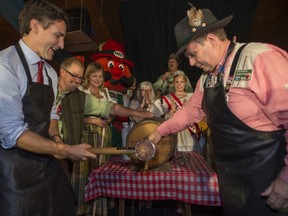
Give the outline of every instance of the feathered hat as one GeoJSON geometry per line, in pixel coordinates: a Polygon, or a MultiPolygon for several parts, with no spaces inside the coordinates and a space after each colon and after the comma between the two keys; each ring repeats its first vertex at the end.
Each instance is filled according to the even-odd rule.
{"type": "Polygon", "coordinates": [[[196,10],[196,9],[193,5],[189,3],[191,7],[191,9],[187,11],[187,16],[180,21],[174,28],[175,36],[177,43],[178,50],[176,54],[177,55],[178,55],[183,52],[186,48],[189,42],[190,42],[207,33],[219,28],[222,28],[229,24],[233,17],[232,15],[229,16],[221,20],[219,20],[214,16],[210,10],[211,9],[205,9],[201,10],[201,9],[196,10]]]}

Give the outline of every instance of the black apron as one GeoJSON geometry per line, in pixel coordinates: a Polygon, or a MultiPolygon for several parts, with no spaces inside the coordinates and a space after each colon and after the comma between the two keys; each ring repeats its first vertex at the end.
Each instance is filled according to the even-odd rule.
{"type": "MultiPolygon", "coordinates": [[[[225,92],[222,79],[222,75],[218,74],[218,83],[213,87],[207,89],[205,81],[204,95],[202,103],[202,107],[207,116],[207,123],[211,131],[211,138],[212,140],[217,173],[219,178],[220,189],[222,197],[225,216],[262,216],[283,215],[270,209],[266,204],[266,199],[261,197],[260,193],[263,192],[276,177],[284,165],[285,145],[284,131],[259,131],[249,127],[234,115],[227,106],[225,98],[225,92]]],[[[231,67],[232,73],[236,70],[231,67]]]]}
{"type": "MultiPolygon", "coordinates": [[[[69,181],[65,175],[63,169],[58,160],[51,156],[47,155],[36,154],[20,149],[16,147],[12,149],[6,150],[0,147],[0,177],[1,181],[0,188],[0,215],[7,216],[60,216],[64,210],[75,203],[75,195],[69,181]]],[[[28,81],[25,95],[22,100],[23,104],[24,121],[28,124],[29,129],[47,138],[49,137],[48,132],[51,108],[53,103],[54,96],[52,86],[52,82],[49,76],[49,85],[45,85],[32,82],[29,68],[19,44],[15,44],[16,48],[24,67],[28,81]]]]}

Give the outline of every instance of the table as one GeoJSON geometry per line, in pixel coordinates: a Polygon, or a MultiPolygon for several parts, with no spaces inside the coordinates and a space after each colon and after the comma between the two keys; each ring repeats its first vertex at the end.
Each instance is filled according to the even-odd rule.
{"type": "Polygon", "coordinates": [[[89,181],[85,188],[85,201],[93,200],[98,197],[112,197],[121,199],[144,200],[174,200],[181,201],[188,204],[219,206],[221,205],[221,200],[218,183],[217,175],[207,163],[199,152],[195,152],[176,154],[174,158],[169,162],[171,166],[171,172],[155,171],[132,171],[130,161],[124,160],[122,156],[116,156],[95,170],[90,174],[89,181]],[[183,161],[183,155],[185,155],[185,159],[183,161]]]}

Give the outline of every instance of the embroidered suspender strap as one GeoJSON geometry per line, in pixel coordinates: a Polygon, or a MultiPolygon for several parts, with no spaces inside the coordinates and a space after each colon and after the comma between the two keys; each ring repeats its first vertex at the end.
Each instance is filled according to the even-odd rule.
{"type": "Polygon", "coordinates": [[[229,77],[233,77],[234,75],[234,71],[235,73],[236,66],[238,62],[238,60],[242,51],[246,46],[248,44],[245,44],[241,46],[237,51],[233,60],[229,75],[229,77]]]}
{"type": "Polygon", "coordinates": [[[235,44],[234,42],[230,42],[230,43],[227,50],[225,57],[222,64],[220,64],[218,69],[217,71],[218,75],[217,75],[216,79],[213,80],[213,74],[215,71],[213,73],[209,73],[209,75],[208,75],[206,80],[204,84],[207,87],[215,86],[214,85],[217,80],[221,80],[223,78],[224,74],[224,70],[226,62],[228,58],[232,52],[235,46],[235,44]]]}
{"type": "Polygon", "coordinates": [[[228,58],[232,52],[235,46],[235,43],[234,42],[230,42],[226,55],[224,60],[222,64],[223,65],[220,65],[219,71],[220,73],[224,73],[224,67],[228,58]]]}
{"type": "MultiPolygon", "coordinates": [[[[194,135],[197,140],[199,141],[201,137],[201,131],[199,125],[197,123],[193,123],[192,126],[188,127],[188,129],[192,135],[194,135]]],[[[181,101],[180,100],[174,93],[170,93],[173,98],[174,98],[176,102],[178,107],[181,108],[183,106],[181,101]]]]}
{"type": "Polygon", "coordinates": [[[226,82],[225,90],[225,94],[226,94],[230,91],[230,87],[232,83],[235,71],[240,55],[241,54],[243,49],[245,48],[247,44],[245,44],[241,46],[237,51],[234,57],[231,67],[229,74],[229,76],[226,82]]]}

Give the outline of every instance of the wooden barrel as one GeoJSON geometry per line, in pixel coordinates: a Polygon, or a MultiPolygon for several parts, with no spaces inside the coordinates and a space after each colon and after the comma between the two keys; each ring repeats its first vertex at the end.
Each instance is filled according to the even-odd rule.
{"type": "MultiPolygon", "coordinates": [[[[163,119],[158,117],[153,117],[155,118],[149,118],[145,119],[134,125],[134,126],[129,132],[127,136],[126,142],[126,146],[129,147],[135,147],[136,144],[142,140],[147,138],[164,120],[163,119]]],[[[162,165],[171,159],[173,155],[176,148],[176,136],[174,135],[168,135],[170,136],[163,137],[155,146],[155,153],[154,157],[150,160],[149,161],[148,165],[148,169],[150,169],[158,167],[162,165]]],[[[138,159],[135,155],[132,154],[128,156],[130,157],[133,164],[144,168],[145,162],[142,161],[138,159]]]]}

